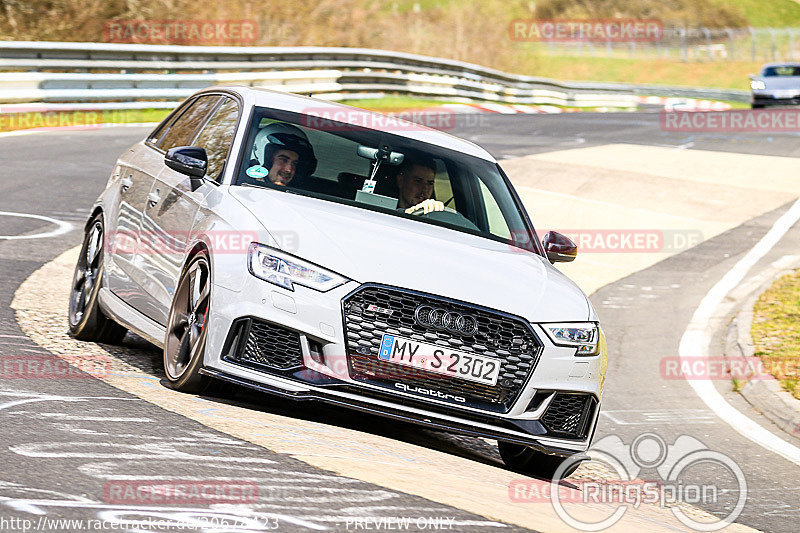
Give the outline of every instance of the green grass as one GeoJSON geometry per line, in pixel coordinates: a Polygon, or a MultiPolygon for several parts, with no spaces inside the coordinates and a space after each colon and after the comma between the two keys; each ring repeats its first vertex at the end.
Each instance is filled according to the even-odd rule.
{"type": "Polygon", "coordinates": [[[123,110],[95,110],[55,111],[43,112],[35,111],[15,113],[0,113],[0,132],[5,132],[39,128],[77,126],[89,127],[111,123],[146,123],[159,122],[172,110],[168,109],[151,109],[131,110],[125,109],[123,110]]]}
{"type": "Polygon", "coordinates": [[[173,110],[169,109],[147,109],[135,110],[111,110],[103,112],[103,123],[139,123],[160,122],[173,110]]]}
{"type": "Polygon", "coordinates": [[[761,295],[754,307],[754,316],[751,330],[756,356],[760,357],[767,369],[771,369],[772,373],[785,389],[800,400],[800,269],[777,280],[768,290],[761,295]]]}
{"type": "Polygon", "coordinates": [[[595,81],[724,88],[737,89],[749,89],[749,74],[759,71],[761,63],[739,61],[715,62],[683,62],[676,60],[669,60],[626,58],[541,56],[534,71],[525,74],[553,78],[558,80],[595,81]]]}
{"type": "Polygon", "coordinates": [[[397,95],[387,95],[387,96],[375,99],[365,99],[343,100],[340,103],[364,109],[386,113],[387,112],[400,111],[410,109],[438,106],[447,103],[460,103],[453,100],[437,100],[421,98],[416,98],[411,96],[397,95]]]}
{"type": "Polygon", "coordinates": [[[734,8],[744,15],[752,27],[774,27],[778,28],[789,27],[800,27],[800,3],[793,0],[717,0],[717,4],[734,8]]]}

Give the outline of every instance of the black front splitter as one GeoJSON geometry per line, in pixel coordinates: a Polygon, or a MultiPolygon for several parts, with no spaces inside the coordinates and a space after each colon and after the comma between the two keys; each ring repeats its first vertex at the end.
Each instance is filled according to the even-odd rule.
{"type": "Polygon", "coordinates": [[[476,437],[482,437],[527,446],[543,453],[565,457],[571,457],[577,454],[583,456],[581,460],[589,458],[584,454],[567,449],[545,445],[534,438],[527,438],[523,436],[510,435],[501,431],[496,431],[486,428],[476,428],[465,423],[460,423],[444,419],[438,418],[433,414],[423,416],[393,408],[329,394],[323,390],[292,392],[213,369],[203,368],[200,373],[207,376],[265,393],[296,401],[318,401],[364,412],[451,433],[476,437]]]}

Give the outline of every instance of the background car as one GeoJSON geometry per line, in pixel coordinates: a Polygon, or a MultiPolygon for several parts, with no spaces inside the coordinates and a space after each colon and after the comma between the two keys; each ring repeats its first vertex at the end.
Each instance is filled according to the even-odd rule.
{"type": "Polygon", "coordinates": [[[229,87],[205,90],[186,100],[147,137],[121,155],[105,189],[94,206],[74,278],[69,317],[72,334],[80,339],[114,343],[129,329],[163,348],[165,376],[174,389],[202,393],[215,379],[294,399],[313,399],[444,430],[498,440],[502,457],[510,467],[543,476],[569,475],[585,457],[598,417],[606,370],[606,345],[595,311],[585,294],[550,263],[575,259],[576,247],[568,238],[550,231],[540,243],[525,209],[496,161],[479,146],[428,128],[333,103],[258,89],[229,87]],[[443,205],[433,212],[403,208],[400,171],[424,159],[434,183],[430,194],[443,205]]]}
{"type": "Polygon", "coordinates": [[[752,91],[752,97],[751,101],[752,109],[775,105],[800,105],[800,63],[771,63],[765,65],[757,76],[752,74],[750,84],[752,91]]]}

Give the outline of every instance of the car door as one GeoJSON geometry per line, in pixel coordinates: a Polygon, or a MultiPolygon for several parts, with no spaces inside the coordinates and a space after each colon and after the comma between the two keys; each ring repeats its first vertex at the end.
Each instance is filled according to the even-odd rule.
{"type": "Polygon", "coordinates": [[[205,120],[201,122],[196,133],[184,144],[205,148],[208,158],[208,164],[204,185],[192,192],[190,177],[164,166],[154,182],[144,212],[144,224],[157,236],[161,237],[160,249],[141,258],[144,269],[148,277],[147,291],[150,299],[148,306],[151,318],[162,324],[166,322],[173,295],[185,257],[188,240],[196,215],[211,187],[216,187],[223,171],[240,113],[239,103],[234,99],[226,96],[220,96],[215,106],[208,112],[205,120]]]}
{"type": "Polygon", "coordinates": [[[141,292],[135,265],[135,259],[140,240],[142,216],[147,196],[152,187],[153,179],[151,172],[143,167],[147,165],[146,158],[147,147],[141,144],[130,149],[121,159],[115,172],[118,176],[116,184],[119,188],[117,201],[113,209],[107,209],[107,247],[109,258],[107,262],[106,283],[111,291],[130,304],[134,306],[137,294],[141,292]]]}
{"type": "Polygon", "coordinates": [[[153,201],[156,179],[166,167],[164,161],[165,152],[173,147],[189,145],[220,100],[220,95],[202,95],[186,102],[181,112],[158,139],[150,139],[143,151],[141,169],[146,176],[147,188],[143,193],[141,212],[141,226],[136,252],[132,260],[131,276],[135,283],[135,290],[129,293],[126,299],[128,303],[153,320],[160,322],[154,303],[156,299],[152,292],[164,289],[154,285],[151,264],[160,260],[158,256],[170,245],[169,236],[162,233],[154,224],[151,216],[154,205],[160,203],[153,201]]]}

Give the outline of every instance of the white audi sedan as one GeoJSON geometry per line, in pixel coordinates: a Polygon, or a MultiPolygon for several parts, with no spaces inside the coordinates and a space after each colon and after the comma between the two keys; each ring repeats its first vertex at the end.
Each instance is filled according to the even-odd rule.
{"type": "Polygon", "coordinates": [[[130,330],[163,348],[165,378],[177,390],[198,394],[219,380],[296,400],[314,400],[442,430],[497,440],[503,460],[514,470],[544,477],[569,475],[585,457],[597,422],[606,369],[606,345],[595,311],[584,293],[550,263],[575,259],[576,247],[569,239],[551,231],[540,241],[516,192],[493,157],[474,144],[424,126],[334,103],[254,88],[220,87],[201,91],[185,101],[150,134],[120,156],[105,189],[93,207],[74,278],[69,309],[70,333],[81,340],[114,343],[130,330]]]}

